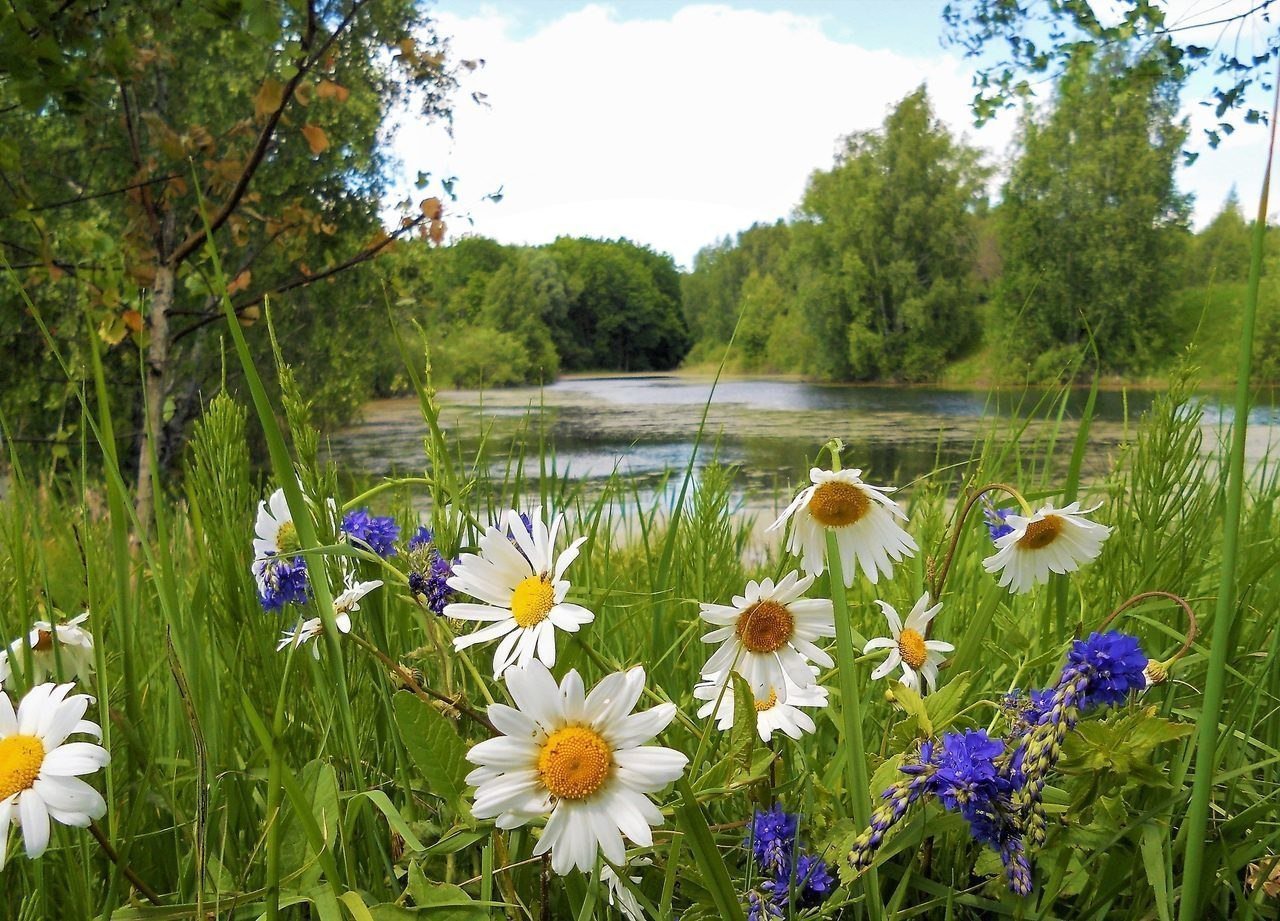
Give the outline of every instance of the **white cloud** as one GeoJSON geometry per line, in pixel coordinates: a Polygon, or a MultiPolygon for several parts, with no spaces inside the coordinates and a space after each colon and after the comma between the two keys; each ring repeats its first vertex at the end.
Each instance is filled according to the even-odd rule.
{"type": "MultiPolygon", "coordinates": [[[[404,120],[394,145],[408,178],[421,170],[459,177],[457,210],[469,213],[474,226],[454,215],[450,231],[480,233],[508,243],[544,243],[560,235],[625,236],[671,254],[687,267],[698,249],[755,222],[787,217],[799,201],[811,171],[830,166],[840,136],[880,126],[889,107],[924,81],[940,118],[1003,161],[1015,125],[1009,114],[975,131],[968,106],[973,94],[970,63],[940,50],[925,58],[860,47],[855,28],[844,42],[827,36],[819,19],[785,12],[760,12],[713,5],[687,6],[665,19],[621,19],[606,6],[590,5],[530,30],[502,10],[486,9],[475,15],[439,14],[439,30],[450,37],[455,58],[484,58],[485,67],[465,79],[450,140],[441,126],[404,120]],[[488,106],[476,106],[466,99],[473,90],[487,94],[488,106]],[[501,187],[505,196],[499,204],[481,198],[501,187]]],[[[1233,175],[1252,159],[1261,172],[1260,132],[1249,132],[1184,174],[1183,186],[1197,192],[1197,223],[1213,215],[1235,178],[1246,201],[1258,182],[1233,175]]]]}
{"type": "MultiPolygon", "coordinates": [[[[474,220],[474,231],[511,243],[547,242],[558,235],[625,236],[669,252],[687,266],[698,248],[757,222],[788,216],[800,198],[810,171],[829,166],[841,135],[879,126],[890,106],[925,81],[939,113],[955,130],[973,132],[967,105],[972,93],[968,71],[959,60],[942,54],[921,60],[827,38],[818,20],[785,12],[762,13],[719,6],[688,6],[667,19],[621,21],[607,7],[591,5],[520,37],[519,24],[500,12],[464,17],[441,14],[439,24],[458,58],[484,57],[486,66],[466,81],[465,90],[487,93],[489,107],[459,104],[451,142],[439,126],[402,123],[395,147],[410,177],[420,169],[460,177],[459,191],[474,220]],[[505,197],[497,205],[478,198],[501,187],[505,197]]],[[[998,123],[980,132],[984,144],[1003,150],[1012,126],[998,123]]]]}

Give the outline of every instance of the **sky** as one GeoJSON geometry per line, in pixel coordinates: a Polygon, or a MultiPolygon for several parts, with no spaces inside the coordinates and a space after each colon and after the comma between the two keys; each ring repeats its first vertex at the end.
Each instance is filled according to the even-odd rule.
{"type": "MultiPolygon", "coordinates": [[[[1015,129],[1013,112],[975,129],[970,109],[974,63],[942,42],[941,0],[740,0],[704,4],[671,0],[503,0],[442,0],[433,7],[439,32],[449,37],[455,59],[483,59],[483,66],[463,75],[450,135],[442,125],[402,116],[395,132],[394,151],[402,166],[394,200],[416,194],[412,182],[420,171],[457,179],[447,217],[451,237],[475,233],[513,244],[539,244],[563,235],[630,239],[670,254],[687,269],[698,250],[752,225],[791,217],[813,170],[830,168],[842,136],[879,127],[892,105],[924,82],[940,119],[999,164],[1007,160],[1015,129]]],[[[1264,129],[1243,125],[1216,150],[1206,150],[1191,168],[1179,168],[1179,188],[1195,195],[1194,222],[1200,227],[1215,215],[1233,184],[1245,203],[1257,200],[1267,139],[1264,129]]],[[[1218,17],[1246,0],[1171,0],[1171,18],[1192,23],[1218,17]]],[[[1199,128],[1214,121],[1202,101],[1213,84],[1206,74],[1184,90],[1184,110],[1193,123],[1193,142],[1203,149],[1199,128]]]]}

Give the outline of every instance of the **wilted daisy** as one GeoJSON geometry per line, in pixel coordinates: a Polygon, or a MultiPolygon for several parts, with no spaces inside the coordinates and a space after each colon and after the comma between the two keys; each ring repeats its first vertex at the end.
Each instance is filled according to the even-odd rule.
{"type": "Polygon", "coordinates": [[[859,468],[830,471],[815,467],[809,472],[812,484],[801,491],[783,513],[767,530],[772,531],[782,527],[789,519],[794,519],[787,549],[789,553],[800,556],[804,572],[818,576],[825,570],[826,532],[835,531],[846,587],[851,586],[859,567],[873,585],[881,574],[891,578],[894,564],[918,550],[915,540],[896,522],[908,520],[905,512],[887,495],[894,488],[873,486],[862,481],[859,468]]]}
{"type": "MultiPolygon", "coordinates": [[[[359,600],[369,592],[383,584],[382,580],[376,580],[353,583],[348,575],[346,589],[334,599],[335,626],[340,634],[348,634],[351,630],[351,613],[359,610],[359,600]]],[[[304,621],[294,630],[283,630],[276,651],[282,651],[290,646],[300,647],[323,634],[324,630],[323,618],[316,617],[304,621]]],[[[318,660],[320,656],[320,648],[318,643],[312,646],[312,654],[318,660]]]]}
{"type": "Polygon", "coordinates": [[[557,514],[549,531],[540,514],[532,520],[530,529],[525,528],[517,511],[507,511],[504,520],[506,532],[490,526],[479,540],[480,554],[463,553],[446,584],[455,591],[475,597],[482,604],[453,602],[444,607],[444,617],[490,624],[453,640],[456,650],[502,638],[494,655],[494,674],[499,677],[512,663],[525,667],[535,656],[548,666],[555,664],[555,629],[573,632],[594,619],[594,613],[580,605],[564,601],[571,584],[562,576],[576,557],[585,538],[578,538],[556,557],[553,550],[563,517],[557,514]]]}
{"type": "Polygon", "coordinates": [[[822,598],[807,599],[801,597],[813,583],[814,577],[791,572],[775,585],[771,579],[748,582],[743,595],[734,597],[731,605],[702,603],[700,617],[718,628],[701,637],[704,642],[722,644],[702,668],[702,677],[709,678],[735,670],[746,679],[757,699],[767,699],[772,691],[785,696],[787,675],[796,686],[810,686],[814,681],[809,662],[830,668],[835,664],[829,655],[814,644],[817,639],[835,636],[833,602],[822,598]]]}
{"type": "MultiPolygon", "coordinates": [[[[777,730],[797,741],[803,734],[815,732],[816,727],[812,718],[798,707],[822,708],[828,704],[828,691],[816,683],[817,669],[811,666],[812,683],[807,686],[798,685],[784,674],[784,686],[782,694],[772,688],[764,698],[754,700],[757,732],[763,741],[768,741],[777,730]]],[[[695,686],[693,693],[695,698],[706,702],[697,712],[698,718],[707,718],[714,710],[718,729],[724,731],[733,728],[735,715],[735,691],[731,680],[726,685],[725,676],[716,676],[695,686]]]]}
{"type": "MultiPolygon", "coordinates": [[[[601,866],[600,881],[606,888],[609,906],[616,908],[629,921],[644,921],[645,917],[635,893],[627,886],[610,864],[606,863],[601,866]]],[[[629,863],[633,867],[650,866],[651,860],[647,858],[637,858],[629,863]]],[[[641,876],[628,876],[631,883],[639,885],[641,881],[641,876]]],[[[628,867],[623,867],[623,873],[627,871],[628,867]]]]}
{"type": "Polygon", "coordinates": [[[1101,506],[1082,510],[1077,501],[1059,509],[1048,503],[1029,517],[1010,513],[1005,520],[1012,530],[995,539],[996,553],[983,561],[984,568],[991,573],[1000,573],[1000,587],[1008,586],[1011,593],[1025,593],[1036,585],[1047,582],[1051,572],[1062,574],[1073,572],[1099,555],[1102,544],[1111,532],[1111,528],[1086,519],[1101,506]]]}
{"type": "Polygon", "coordinates": [[[515,829],[542,815],[549,817],[532,854],[551,853],[553,870],[562,875],[574,867],[592,873],[599,851],[614,865],[625,864],[624,836],[643,848],[652,845],[651,827],[662,824],[662,814],[648,796],[680,777],[688,763],[685,755],[670,748],[644,745],[665,729],[677,713],[675,705],[668,702],[641,713],[630,713],[644,689],[645,671],[640,666],[604,677],[588,695],[577,672],[571,669],[558,686],[545,666],[537,660],[506,671],[506,685],[516,706],[490,705],[487,715],[502,735],[473,745],[466,757],[478,766],[466,779],[476,789],[472,813],[478,819],[493,818],[500,829],[515,829]]]}
{"type": "Polygon", "coordinates": [[[258,575],[260,568],[258,564],[273,556],[284,556],[298,552],[301,548],[295,525],[283,489],[277,489],[267,500],[260,503],[255,526],[255,537],[253,543],[255,558],[255,575],[258,575]]]}
{"type": "MultiPolygon", "coordinates": [[[[36,621],[25,640],[25,646],[29,646],[32,672],[28,679],[31,684],[42,683],[50,674],[67,681],[92,675],[94,661],[93,636],[80,626],[90,617],[87,611],[64,623],[53,625],[46,621],[36,621]]],[[[25,666],[27,653],[24,647],[24,639],[20,638],[11,643],[8,663],[0,666],[0,673],[16,671],[21,672],[25,666]]],[[[0,684],[9,677],[5,674],[0,680],[0,684]]]]}
{"type": "Polygon", "coordinates": [[[930,606],[931,596],[926,592],[915,604],[904,624],[893,606],[881,600],[876,601],[887,619],[892,637],[880,637],[869,640],[864,647],[863,653],[878,649],[890,649],[889,655],[872,673],[872,680],[883,678],[900,664],[903,670],[902,683],[916,691],[921,691],[920,678],[922,674],[930,692],[936,689],[939,664],[944,660],[944,653],[954,652],[954,645],[945,642],[925,639],[929,625],[942,607],[941,603],[930,606]]]}
{"type": "Polygon", "coordinates": [[[35,686],[21,701],[16,714],[7,695],[0,693],[0,869],[5,865],[10,825],[20,825],[28,857],[34,859],[45,853],[50,837],[50,818],[74,827],[87,827],[91,820],[104,816],[107,806],[102,796],[78,776],[93,773],[110,762],[109,753],[99,745],[81,741],[65,742],[70,735],[83,733],[101,738],[100,727],[82,718],[93,699],[86,695],[67,695],[73,685],[48,683],[35,686]]]}

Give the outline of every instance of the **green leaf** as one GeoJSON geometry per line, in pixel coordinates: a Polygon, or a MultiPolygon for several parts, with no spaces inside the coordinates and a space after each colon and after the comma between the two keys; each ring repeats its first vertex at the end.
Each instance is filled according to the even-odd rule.
{"type": "Polygon", "coordinates": [[[465,745],[448,719],[427,703],[407,691],[397,692],[393,699],[395,719],[408,752],[432,792],[453,804],[459,803],[466,788],[465,777],[468,771],[465,745]]]}

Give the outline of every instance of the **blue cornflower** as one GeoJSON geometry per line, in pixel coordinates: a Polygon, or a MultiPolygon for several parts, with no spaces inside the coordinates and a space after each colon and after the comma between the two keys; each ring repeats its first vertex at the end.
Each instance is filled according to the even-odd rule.
{"type": "Polygon", "coordinates": [[[1007,519],[1016,509],[998,509],[988,503],[984,511],[985,522],[993,542],[1014,530],[1012,526],[1007,523],[1007,519]]]}
{"type": "Polygon", "coordinates": [[[381,557],[386,558],[396,555],[395,541],[399,538],[400,528],[391,516],[371,516],[367,508],[354,510],[343,517],[340,530],[350,539],[364,544],[381,557]]]}
{"type": "Polygon", "coordinates": [[[798,890],[796,896],[796,905],[800,908],[815,907],[830,897],[837,885],[837,881],[830,871],[825,861],[815,856],[804,854],[797,858],[793,881],[798,890]]]}
{"type": "Polygon", "coordinates": [[[791,865],[798,825],[798,815],[787,813],[780,803],[776,803],[769,811],[756,811],[752,824],[749,842],[756,860],[764,872],[776,876],[785,876],[791,865]]]}
{"type": "Polygon", "coordinates": [[[983,809],[1007,792],[1008,781],[1002,777],[994,762],[1004,751],[1003,741],[989,737],[984,729],[944,735],[937,769],[929,779],[929,787],[946,809],[968,816],[975,810],[983,809]]]}
{"type": "Polygon", "coordinates": [[[1096,706],[1116,705],[1124,702],[1129,692],[1146,687],[1145,670],[1148,660],[1136,638],[1118,631],[1103,633],[1094,632],[1085,640],[1077,640],[1068,654],[1068,663],[1065,671],[1089,671],[1089,680],[1079,706],[1083,710],[1096,706]]]}
{"type": "Polygon", "coordinates": [[[448,586],[447,581],[453,574],[453,562],[443,558],[434,548],[428,552],[425,570],[421,571],[416,570],[409,573],[409,587],[414,594],[423,597],[427,608],[437,615],[441,615],[445,607],[453,597],[454,591],[448,586]]]}
{"type": "Polygon", "coordinates": [[[281,610],[286,604],[304,605],[310,599],[310,589],[305,562],[302,557],[295,557],[291,560],[281,557],[271,557],[264,564],[261,577],[259,598],[264,610],[268,612],[281,610]]]}
{"type": "Polygon", "coordinates": [[[419,526],[407,542],[407,548],[411,552],[423,547],[428,547],[433,543],[434,537],[432,530],[425,526],[419,526]]]}

